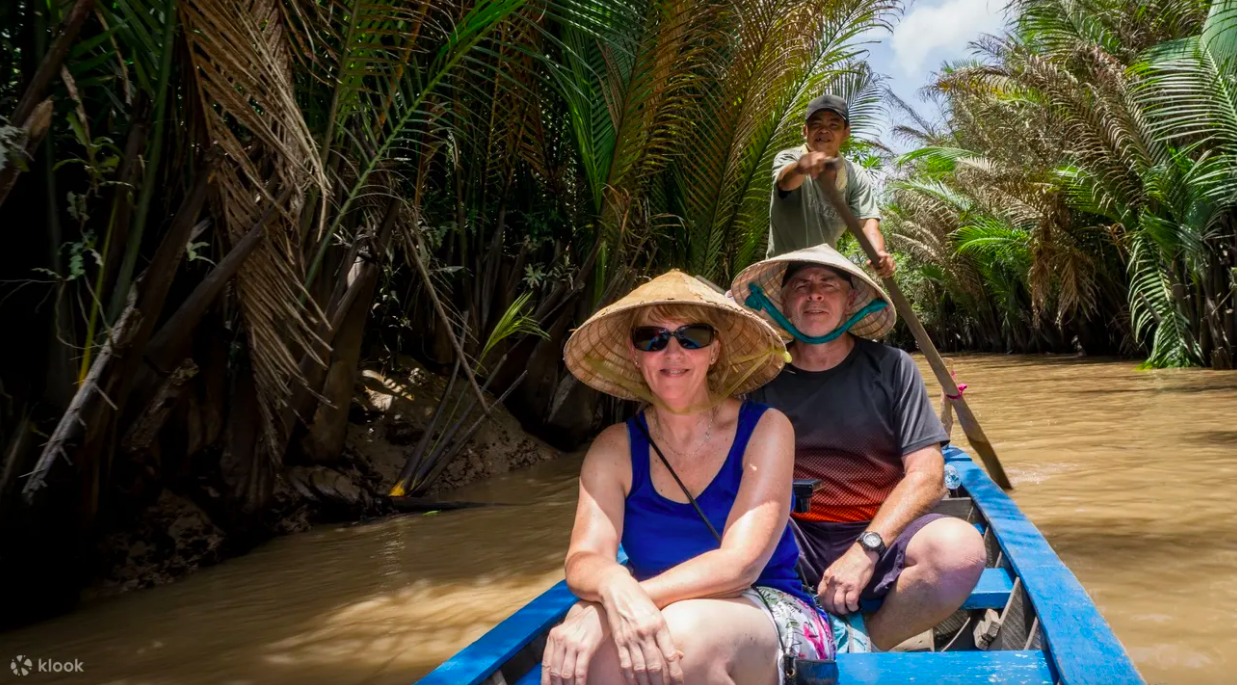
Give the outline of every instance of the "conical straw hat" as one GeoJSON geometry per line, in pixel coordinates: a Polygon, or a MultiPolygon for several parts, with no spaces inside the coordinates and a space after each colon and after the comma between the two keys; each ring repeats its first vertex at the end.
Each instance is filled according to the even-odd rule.
{"type": "Polygon", "coordinates": [[[762,386],[777,375],[787,359],[786,347],[775,330],[754,313],[745,310],[703,282],[678,270],[673,270],[640,286],[621,299],[599,311],[573,332],[565,347],[564,356],[567,367],[577,379],[595,389],[623,399],[653,401],[644,377],[632,362],[629,346],[630,331],[636,309],[659,305],[693,305],[717,310],[714,318],[726,324],[717,326],[723,353],[710,372],[711,385],[725,396],[736,396],[762,386]]]}
{"type": "MultiPolygon", "coordinates": [[[[734,279],[731,290],[736,302],[741,304],[747,301],[753,284],[760,286],[771,303],[785,315],[782,293],[782,282],[788,264],[794,262],[810,262],[839,269],[853,276],[852,287],[858,291],[852,305],[842,317],[844,322],[875,300],[882,300],[889,304],[890,300],[879,284],[862,269],[826,243],[781,255],[756,263],[744,270],[734,279]]],[[[868,314],[851,326],[848,332],[857,337],[868,339],[879,339],[891,332],[896,320],[896,314],[892,306],[886,306],[868,314]]],[[[781,328],[767,313],[762,311],[762,315],[785,339],[789,340],[793,337],[781,328]]]]}

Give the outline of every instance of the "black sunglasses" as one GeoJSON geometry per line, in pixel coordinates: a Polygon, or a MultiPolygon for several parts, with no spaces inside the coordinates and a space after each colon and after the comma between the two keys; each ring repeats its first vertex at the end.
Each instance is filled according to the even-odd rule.
{"type": "Polygon", "coordinates": [[[708,324],[700,323],[684,325],[673,332],[664,327],[646,326],[632,328],[631,337],[632,343],[638,350],[646,352],[656,352],[665,349],[672,335],[684,349],[692,350],[699,349],[709,346],[713,342],[715,334],[714,328],[708,324]]]}

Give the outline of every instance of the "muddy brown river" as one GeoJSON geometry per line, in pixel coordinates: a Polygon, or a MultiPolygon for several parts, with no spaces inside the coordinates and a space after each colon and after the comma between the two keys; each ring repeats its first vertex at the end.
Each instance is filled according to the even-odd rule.
{"type": "MultiPolygon", "coordinates": [[[[272,542],[247,555],[199,572],[176,583],[91,604],[53,620],[0,634],[0,667],[13,656],[80,662],[82,674],[33,674],[20,678],[1,667],[3,682],[133,685],[252,685],[274,683],[305,685],[408,685],[561,578],[562,562],[574,508],[579,454],[467,488],[452,497],[504,502],[513,506],[394,518],[356,526],[327,526],[272,542]]],[[[966,394],[1016,486],[1013,497],[1078,577],[1149,682],[1187,685],[1237,683],[1237,373],[1194,370],[1136,371],[1134,362],[1003,356],[953,356],[959,380],[971,385],[966,394]]],[[[966,448],[960,426],[954,425],[954,438],[966,448]]]]}

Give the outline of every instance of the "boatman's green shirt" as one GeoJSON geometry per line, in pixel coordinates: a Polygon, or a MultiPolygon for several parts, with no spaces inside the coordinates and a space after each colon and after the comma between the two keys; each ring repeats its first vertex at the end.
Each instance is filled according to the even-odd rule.
{"type": "MultiPolygon", "coordinates": [[[[806,179],[796,190],[784,191],[777,186],[777,179],[785,167],[796,162],[807,150],[806,146],[780,151],[775,158],[773,166],[773,186],[770,211],[770,229],[766,259],[824,243],[834,247],[846,227],[844,221],[833,208],[820,184],[826,181],[823,175],[817,179],[806,179]]],[[[838,173],[837,187],[847,201],[853,215],[860,221],[880,218],[876,189],[867,170],[843,158],[844,166],[838,173]]]]}

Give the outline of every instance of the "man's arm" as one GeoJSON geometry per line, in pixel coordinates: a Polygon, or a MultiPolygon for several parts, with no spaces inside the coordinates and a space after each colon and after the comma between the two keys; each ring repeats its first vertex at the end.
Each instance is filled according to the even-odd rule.
{"type": "Polygon", "coordinates": [[[869,528],[881,534],[883,540],[889,545],[916,517],[929,512],[946,494],[944,483],[944,462],[940,446],[949,439],[932,407],[924,381],[913,359],[902,350],[889,350],[896,356],[890,380],[893,393],[893,412],[905,475],[881,507],[869,528]]]}
{"type": "Polygon", "coordinates": [[[913,520],[931,511],[947,492],[944,482],[944,459],[939,445],[930,445],[906,455],[902,459],[906,474],[880,508],[867,529],[880,534],[883,541],[889,546],[913,520]]]}
{"type": "MultiPolygon", "coordinates": [[[[946,492],[944,484],[944,460],[939,446],[949,438],[932,409],[923,381],[914,362],[904,351],[889,349],[895,356],[891,381],[898,440],[902,454],[904,477],[885,500],[866,530],[879,533],[886,546],[891,545],[912,521],[931,510],[946,492]]],[[[828,612],[843,614],[858,610],[860,594],[871,578],[878,560],[877,555],[855,543],[823,573],[818,592],[823,606],[828,612]]]]}
{"type": "Polygon", "coordinates": [[[836,173],[830,165],[832,158],[828,157],[825,153],[809,151],[795,160],[785,164],[777,174],[776,184],[778,189],[788,192],[797,189],[809,178],[815,178],[822,173],[826,173],[832,182],[836,173]]]}
{"type": "Polygon", "coordinates": [[[884,237],[880,230],[880,219],[870,218],[862,221],[862,231],[874,247],[878,257],[878,261],[874,266],[869,259],[868,264],[882,277],[888,278],[892,276],[895,268],[894,258],[887,252],[884,237]]]}
{"type": "MultiPolygon", "coordinates": [[[[891,544],[913,520],[930,511],[944,495],[943,458],[938,446],[927,446],[903,456],[906,475],[884,502],[866,530],[879,533],[886,546],[891,544]]],[[[879,557],[876,553],[865,549],[856,542],[823,573],[817,592],[822,605],[829,613],[844,614],[857,611],[862,590],[872,578],[879,557]]]]}
{"type": "Polygon", "coordinates": [[[848,189],[847,200],[852,213],[860,222],[863,234],[868,238],[878,255],[876,264],[868,263],[881,277],[892,277],[895,266],[892,256],[887,252],[885,240],[880,229],[880,209],[874,181],[867,169],[855,164],[850,164],[855,179],[848,189]]]}

